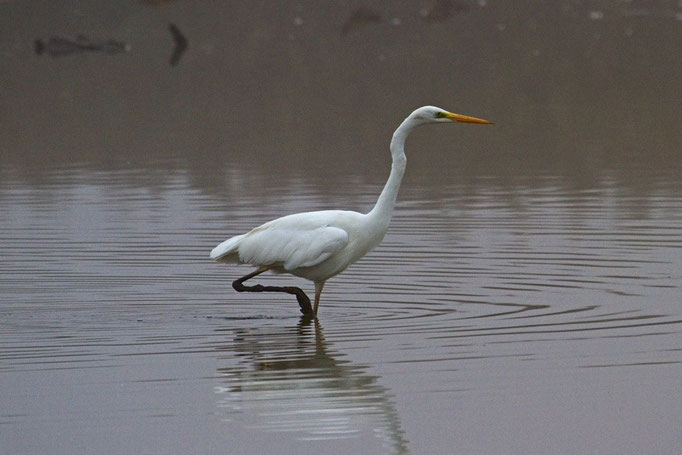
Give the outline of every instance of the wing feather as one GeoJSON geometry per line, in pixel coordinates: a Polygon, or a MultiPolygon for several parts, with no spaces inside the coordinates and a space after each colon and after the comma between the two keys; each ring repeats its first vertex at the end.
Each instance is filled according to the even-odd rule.
{"type": "Polygon", "coordinates": [[[349,235],[346,230],[332,225],[349,216],[350,212],[334,211],[320,211],[289,215],[266,223],[244,234],[227,239],[212,250],[210,257],[221,262],[245,263],[259,266],[276,264],[288,271],[303,267],[312,267],[324,261],[344,248],[349,242],[349,235]]]}
{"type": "Polygon", "coordinates": [[[340,250],[348,244],[348,234],[344,229],[328,226],[324,226],[311,229],[281,228],[274,227],[262,229],[257,229],[249,233],[239,242],[238,249],[239,258],[241,262],[258,265],[282,264],[285,270],[292,270],[302,267],[312,267],[322,262],[340,250]]]}

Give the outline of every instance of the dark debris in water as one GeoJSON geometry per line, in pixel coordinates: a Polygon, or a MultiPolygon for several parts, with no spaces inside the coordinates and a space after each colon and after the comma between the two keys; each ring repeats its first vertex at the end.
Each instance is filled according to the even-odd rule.
{"type": "Polygon", "coordinates": [[[436,23],[446,21],[456,15],[468,13],[470,8],[468,4],[455,0],[437,0],[430,8],[422,10],[421,14],[424,21],[428,23],[436,23]]]}
{"type": "Polygon", "coordinates": [[[78,35],[74,37],[62,36],[54,36],[47,39],[38,39],[34,41],[34,50],[37,55],[48,55],[52,57],[60,57],[89,52],[98,52],[108,54],[117,54],[130,51],[130,45],[121,41],[110,39],[91,39],[83,35],[78,35]]]}
{"type": "Polygon", "coordinates": [[[354,10],[351,15],[342,26],[341,35],[346,35],[352,31],[363,27],[367,25],[381,23],[381,14],[373,9],[365,7],[361,7],[354,10]]]}
{"type": "Polygon", "coordinates": [[[175,46],[169,62],[171,66],[176,66],[179,62],[182,56],[188,48],[188,41],[184,35],[178,27],[175,24],[171,23],[169,25],[169,30],[173,39],[175,46]]]}
{"type": "MultiPolygon", "coordinates": [[[[54,58],[63,57],[91,52],[107,54],[111,55],[129,52],[131,48],[129,44],[122,41],[111,39],[93,39],[81,34],[74,36],[53,36],[47,39],[38,38],[34,42],[34,50],[37,55],[47,55],[54,58]]],[[[188,40],[176,24],[170,23],[168,27],[174,44],[173,50],[169,60],[170,66],[177,66],[188,47],[188,40]]]]}

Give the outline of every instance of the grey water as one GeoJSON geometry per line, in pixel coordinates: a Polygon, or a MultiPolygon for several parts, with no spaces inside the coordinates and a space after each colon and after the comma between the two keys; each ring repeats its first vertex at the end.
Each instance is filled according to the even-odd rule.
{"type": "MultiPolygon", "coordinates": [[[[682,146],[680,88],[682,77],[682,11],[678,2],[523,2],[398,2],[390,9],[357,3],[245,2],[206,6],[201,2],[133,2],[124,5],[71,1],[55,7],[50,2],[2,3],[0,148],[0,452],[33,454],[258,453],[474,454],[505,453],[674,454],[682,445],[678,422],[682,421],[682,146]],[[496,121],[494,126],[440,125],[419,129],[407,143],[408,167],[392,224],[381,246],[326,285],[317,321],[303,319],[290,295],[235,293],[230,282],[251,269],[212,263],[207,254],[219,241],[287,213],[330,208],[370,210],[389,172],[389,134],[414,106],[430,104],[496,121]],[[131,44],[126,54],[34,55],[33,39],[78,33],[131,44]],[[187,37],[188,49],[172,67],[171,21],[187,37]]],[[[263,275],[261,282],[312,288],[310,283],[284,275],[263,275]]]]}

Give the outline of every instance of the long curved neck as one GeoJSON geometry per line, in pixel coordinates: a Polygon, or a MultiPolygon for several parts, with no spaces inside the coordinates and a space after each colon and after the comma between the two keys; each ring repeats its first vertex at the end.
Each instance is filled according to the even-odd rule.
{"type": "Polygon", "coordinates": [[[401,124],[394,133],[390,145],[390,149],[392,157],[392,165],[390,175],[374,207],[368,214],[388,223],[392,215],[397,196],[406,167],[406,157],[404,151],[404,145],[407,137],[416,125],[409,116],[401,124]]]}

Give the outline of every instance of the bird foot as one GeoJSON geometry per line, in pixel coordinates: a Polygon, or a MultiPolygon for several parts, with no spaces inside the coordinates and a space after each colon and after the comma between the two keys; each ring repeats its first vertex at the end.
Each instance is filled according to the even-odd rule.
{"type": "Polygon", "coordinates": [[[304,315],[314,317],[315,314],[312,308],[311,302],[308,296],[299,288],[293,287],[297,290],[295,293],[297,300],[299,304],[301,313],[304,315]]]}

